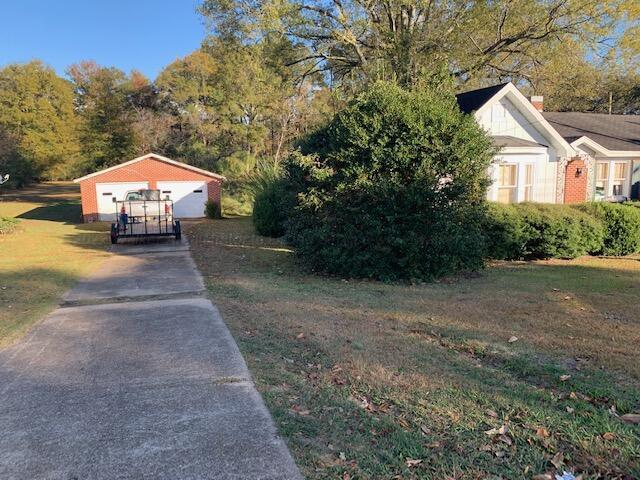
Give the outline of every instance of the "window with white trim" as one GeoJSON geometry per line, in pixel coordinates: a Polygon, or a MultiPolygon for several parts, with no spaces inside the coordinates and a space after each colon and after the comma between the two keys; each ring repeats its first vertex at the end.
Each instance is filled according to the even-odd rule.
{"type": "Polygon", "coordinates": [[[615,162],[613,166],[612,195],[617,196],[625,195],[625,183],[627,179],[627,162],[615,162]]]}
{"type": "Polygon", "coordinates": [[[528,202],[533,201],[533,194],[534,172],[534,164],[525,164],[524,167],[524,172],[523,195],[523,201],[528,202]]]}
{"type": "Polygon", "coordinates": [[[609,174],[609,162],[598,162],[596,165],[596,172],[595,191],[596,199],[602,199],[608,196],[609,174]]]}
{"type": "Polygon", "coordinates": [[[498,192],[497,201],[501,203],[515,203],[517,200],[517,190],[518,168],[517,164],[502,164],[498,166],[498,192]]]}

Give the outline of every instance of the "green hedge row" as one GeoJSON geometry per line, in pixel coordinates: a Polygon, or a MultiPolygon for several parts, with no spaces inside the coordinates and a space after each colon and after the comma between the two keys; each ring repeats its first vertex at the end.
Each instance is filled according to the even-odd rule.
{"type": "Polygon", "coordinates": [[[571,206],[567,205],[525,204],[510,205],[490,204],[484,227],[488,258],[507,259],[575,258],[587,254],[626,255],[640,252],[640,209],[630,205],[599,202],[571,206]]]}

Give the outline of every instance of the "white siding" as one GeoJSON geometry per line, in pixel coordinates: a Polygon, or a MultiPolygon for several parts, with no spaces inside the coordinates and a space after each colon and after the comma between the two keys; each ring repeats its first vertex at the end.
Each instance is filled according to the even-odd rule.
{"type": "MultiPolygon", "coordinates": [[[[534,164],[533,202],[556,203],[556,196],[558,165],[557,151],[551,147],[551,139],[545,138],[536,127],[521,114],[511,101],[503,97],[501,100],[489,108],[477,119],[480,124],[492,136],[510,136],[534,142],[548,146],[545,153],[510,153],[506,150],[495,157],[496,163],[502,162],[519,164],[518,174],[520,178],[524,173],[523,169],[525,164],[534,164]]],[[[490,187],[487,197],[491,200],[497,200],[497,168],[492,168],[490,174],[494,184],[490,187]]],[[[524,197],[519,192],[518,196],[520,200],[524,197]]]]}

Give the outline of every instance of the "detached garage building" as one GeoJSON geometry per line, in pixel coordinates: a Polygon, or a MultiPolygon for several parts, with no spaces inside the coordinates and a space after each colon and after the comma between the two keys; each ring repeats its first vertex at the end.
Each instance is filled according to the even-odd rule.
{"type": "Polygon", "coordinates": [[[151,153],[121,164],[73,180],[81,186],[82,215],[85,222],[99,221],[112,221],[116,219],[115,200],[122,201],[126,193],[133,190],[148,189],[160,190],[161,198],[170,198],[174,203],[174,215],[178,218],[194,218],[203,217],[206,200],[211,200],[220,205],[221,197],[221,182],[226,179],[223,176],[151,153]]]}

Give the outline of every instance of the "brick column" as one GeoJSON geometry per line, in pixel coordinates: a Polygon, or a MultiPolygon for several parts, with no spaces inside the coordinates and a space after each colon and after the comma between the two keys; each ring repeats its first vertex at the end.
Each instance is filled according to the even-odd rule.
{"type": "Polygon", "coordinates": [[[587,198],[588,168],[584,160],[579,157],[575,157],[568,161],[565,171],[564,198],[564,203],[568,204],[585,202],[587,198]]]}

